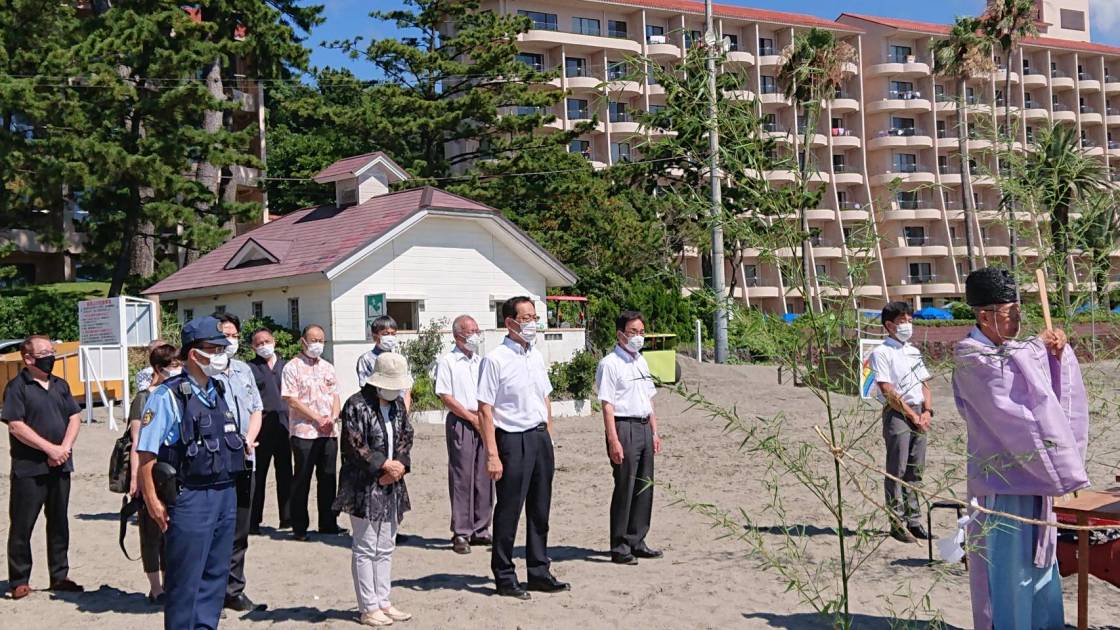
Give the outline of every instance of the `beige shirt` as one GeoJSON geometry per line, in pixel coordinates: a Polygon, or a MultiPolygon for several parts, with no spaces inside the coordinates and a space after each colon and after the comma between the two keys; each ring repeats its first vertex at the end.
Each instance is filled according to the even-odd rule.
{"type": "MultiPolygon", "coordinates": [[[[337,378],[334,366],[324,359],[313,360],[301,353],[286,363],[282,375],[281,396],[295,398],[318,414],[332,416],[334,398],[337,394],[337,378]]],[[[320,428],[312,418],[289,405],[289,419],[288,428],[290,436],[305,439],[313,439],[321,437],[339,437],[339,426],[337,422],[325,428],[320,428]]]]}

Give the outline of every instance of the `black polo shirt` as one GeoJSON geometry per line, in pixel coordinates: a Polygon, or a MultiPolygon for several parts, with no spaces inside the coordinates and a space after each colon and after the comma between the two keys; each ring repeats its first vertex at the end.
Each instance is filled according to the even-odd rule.
{"type": "Polygon", "coordinates": [[[267,361],[256,355],[248,363],[254,375],[257,387],[260,393],[264,415],[276,414],[281,422],[286,428],[288,416],[288,406],[281,396],[282,374],[286,361],[278,356],[275,363],[270,369],[267,361]]]}
{"type": "MultiPolygon", "coordinates": [[[[0,420],[7,424],[14,420],[23,421],[42,438],[54,444],[61,444],[64,439],[70,416],[80,412],[80,407],[73,397],[66,381],[53,375],[49,375],[49,387],[45,389],[33,379],[28,369],[24,369],[6,385],[3,406],[0,410],[0,420]]],[[[65,472],[73,472],[73,458],[68,459],[62,466],[53,468],[48,466],[46,453],[23,443],[9,433],[11,456],[11,473],[13,477],[28,477],[47,474],[53,470],[65,472]]]]}

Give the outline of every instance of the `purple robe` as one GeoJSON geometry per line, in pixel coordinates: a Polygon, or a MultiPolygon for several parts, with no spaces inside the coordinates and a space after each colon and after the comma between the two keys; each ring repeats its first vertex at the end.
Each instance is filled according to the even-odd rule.
{"type": "MultiPolygon", "coordinates": [[[[1084,460],[1088,437],[1088,402],[1079,364],[1071,347],[1065,347],[1060,360],[1049,353],[1041,340],[1010,341],[997,348],[976,328],[955,348],[954,393],[956,405],[967,426],[968,472],[967,491],[970,499],[976,499],[981,505],[992,506],[997,495],[1036,496],[1042,498],[1038,519],[1054,521],[1053,499],[1089,485],[1084,460]]],[[[985,549],[985,537],[981,530],[986,516],[976,512],[969,527],[970,573],[974,627],[983,630],[994,627],[987,561],[976,549],[985,549]]],[[[1033,558],[1024,559],[1026,563],[1043,569],[1056,563],[1056,528],[1022,525],[1022,532],[1033,537],[1033,558]]]]}

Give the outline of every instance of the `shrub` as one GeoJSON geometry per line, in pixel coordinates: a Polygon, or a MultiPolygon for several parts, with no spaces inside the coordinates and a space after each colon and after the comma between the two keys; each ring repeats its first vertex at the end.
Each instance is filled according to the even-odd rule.
{"type": "Polygon", "coordinates": [[[598,356],[585,350],[573,355],[571,361],[552,364],[549,373],[549,377],[553,387],[552,397],[558,399],[584,399],[590,396],[593,389],[595,374],[598,363],[598,356]]]}
{"type": "Polygon", "coordinates": [[[430,378],[433,373],[437,361],[443,350],[443,339],[442,332],[448,325],[447,319],[441,318],[432,321],[420,331],[417,338],[402,345],[400,351],[407,359],[414,379],[430,378]]]}
{"type": "Polygon", "coordinates": [[[946,309],[951,313],[952,317],[956,320],[969,320],[973,319],[973,312],[971,307],[962,302],[952,302],[946,305],[946,309]]]}
{"type": "Polygon", "coordinates": [[[442,409],[442,402],[434,391],[434,383],[432,378],[428,374],[424,374],[415,378],[414,384],[411,393],[412,406],[410,411],[428,411],[442,409]]]}
{"type": "Polygon", "coordinates": [[[24,295],[0,297],[0,338],[22,338],[30,334],[42,334],[58,340],[67,341],[77,340],[79,335],[77,302],[87,298],[84,295],[31,290],[24,295]]]}
{"type": "Polygon", "coordinates": [[[251,360],[255,355],[252,345],[251,334],[259,328],[267,328],[271,331],[276,342],[275,350],[278,356],[285,359],[290,359],[302,350],[300,342],[300,331],[287,328],[279,324],[270,317],[266,316],[261,318],[252,318],[242,322],[240,346],[238,357],[246,361],[251,360]]]}

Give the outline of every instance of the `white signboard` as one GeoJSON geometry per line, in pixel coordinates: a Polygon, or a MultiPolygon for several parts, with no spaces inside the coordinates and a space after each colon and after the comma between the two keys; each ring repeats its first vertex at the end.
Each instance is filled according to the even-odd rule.
{"type": "Polygon", "coordinates": [[[106,298],[108,299],[88,300],[79,302],[79,340],[82,345],[119,345],[121,341],[119,298],[106,298]]]}
{"type": "Polygon", "coordinates": [[[79,377],[82,382],[124,380],[128,379],[127,350],[119,346],[88,346],[83,344],[80,350],[79,377]]]}

